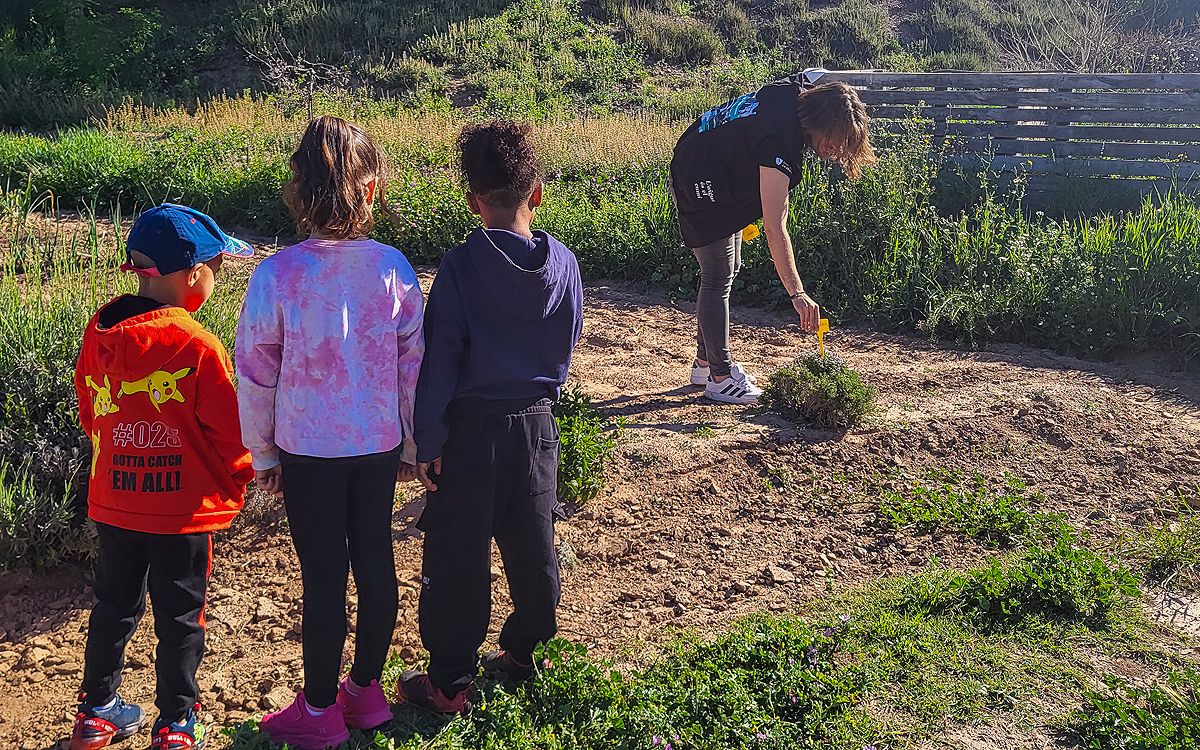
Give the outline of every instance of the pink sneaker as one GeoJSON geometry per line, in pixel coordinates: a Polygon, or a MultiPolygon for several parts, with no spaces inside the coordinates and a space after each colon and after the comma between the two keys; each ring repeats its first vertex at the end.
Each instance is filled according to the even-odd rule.
{"type": "Polygon", "coordinates": [[[392,720],[393,714],[378,680],[372,680],[367,687],[352,686],[348,675],[340,684],[336,703],[341,707],[346,727],[363,730],[373,729],[392,720]],[[352,688],[357,694],[352,695],[352,688]]]}
{"type": "Polygon", "coordinates": [[[276,712],[265,715],[259,725],[260,732],[267,734],[274,743],[286,743],[297,750],[324,750],[337,747],[348,740],[350,736],[345,724],[341,704],[336,702],[324,710],[320,716],[314,716],[309,709],[302,690],[292,704],[276,712]]]}

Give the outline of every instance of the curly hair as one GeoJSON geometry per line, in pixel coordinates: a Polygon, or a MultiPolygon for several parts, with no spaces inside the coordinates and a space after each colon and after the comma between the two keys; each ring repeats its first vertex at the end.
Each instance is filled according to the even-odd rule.
{"type": "Polygon", "coordinates": [[[489,122],[468,125],[463,128],[457,140],[462,176],[465,186],[485,203],[496,208],[513,209],[530,198],[543,176],[541,166],[538,160],[530,137],[531,125],[504,119],[497,119],[489,122]]]}
{"type": "Polygon", "coordinates": [[[384,200],[386,163],[383,153],[361,128],[337,117],[321,116],[311,121],[290,161],[292,177],[283,189],[284,200],[296,221],[300,233],[318,231],[332,238],[342,239],[370,234],[374,227],[374,213],[365,188],[373,181],[382,206],[384,200]]]}
{"type": "Polygon", "coordinates": [[[855,90],[844,82],[837,82],[819,85],[801,92],[798,98],[797,111],[800,126],[811,143],[814,137],[821,139],[832,151],[827,158],[842,167],[848,176],[855,179],[861,176],[862,168],[877,161],[870,139],[868,126],[869,120],[865,106],[855,90]]]}

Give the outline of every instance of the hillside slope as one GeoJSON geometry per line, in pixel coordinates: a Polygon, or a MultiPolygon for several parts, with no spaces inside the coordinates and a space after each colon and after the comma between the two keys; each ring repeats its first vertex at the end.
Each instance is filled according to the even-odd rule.
{"type": "Polygon", "coordinates": [[[803,0],[525,0],[455,0],[441,4],[409,0],[167,0],[9,0],[0,11],[0,126],[40,126],[75,121],[124,96],[165,104],[242,91],[283,95],[319,90],[353,93],[425,108],[478,107],[486,111],[537,117],[638,109],[685,116],[754,83],[810,66],[909,69],[1046,67],[1124,70],[1200,70],[1200,3],[1195,0],[803,0]]]}

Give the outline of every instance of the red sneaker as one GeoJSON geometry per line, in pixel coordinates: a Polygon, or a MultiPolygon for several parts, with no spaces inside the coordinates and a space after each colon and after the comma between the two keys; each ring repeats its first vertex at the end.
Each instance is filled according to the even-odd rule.
{"type": "Polygon", "coordinates": [[[466,713],[468,690],[464,690],[451,697],[432,684],[427,673],[410,671],[402,674],[397,686],[397,698],[399,703],[406,703],[423,708],[432,712],[445,715],[466,713]]]}
{"type": "Polygon", "coordinates": [[[324,750],[337,747],[348,740],[350,736],[343,718],[342,707],[336,702],[322,711],[319,716],[313,715],[301,690],[292,704],[278,711],[265,715],[259,725],[260,732],[268,735],[273,742],[287,744],[296,750],[324,750]]]}
{"type": "Polygon", "coordinates": [[[378,680],[372,680],[368,686],[363,687],[352,683],[348,675],[340,684],[336,703],[341,706],[345,724],[351,728],[363,730],[373,729],[392,720],[393,714],[378,680]]]}

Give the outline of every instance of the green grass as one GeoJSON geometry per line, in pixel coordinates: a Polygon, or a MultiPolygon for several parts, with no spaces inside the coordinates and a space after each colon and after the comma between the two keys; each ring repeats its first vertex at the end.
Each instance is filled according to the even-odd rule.
{"type": "MultiPolygon", "coordinates": [[[[92,3],[81,13],[73,0],[11,0],[0,7],[0,125],[46,127],[84,122],[126,97],[145,103],[185,105],[229,92],[269,94],[290,108],[305,109],[310,90],[388,100],[424,110],[470,109],[479,114],[513,113],[547,118],[630,110],[691,116],[729,97],[731,81],[740,90],[809,66],[911,69],[1011,69],[1022,61],[1006,59],[1003,44],[1014,37],[1075,60],[1089,44],[1071,0],[932,0],[899,4],[876,0],[813,4],[805,0],[531,0],[455,0],[438,4],[411,0],[234,0],[92,3]]],[[[1154,33],[1135,17],[1125,37],[1111,41],[1117,53],[1108,68],[1183,72],[1200,68],[1195,32],[1154,33]]],[[[1195,23],[1197,10],[1179,1],[1164,22],[1195,23]]]]}
{"type": "Polygon", "coordinates": [[[1190,493],[1180,493],[1173,504],[1144,527],[1134,530],[1127,535],[1121,546],[1121,553],[1136,561],[1141,568],[1145,579],[1150,584],[1185,590],[1200,588],[1200,514],[1194,507],[1198,496],[1195,490],[1190,493]]]}

